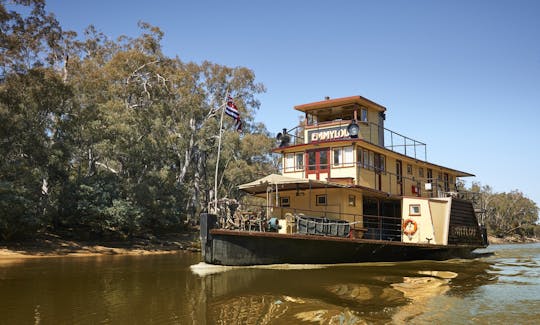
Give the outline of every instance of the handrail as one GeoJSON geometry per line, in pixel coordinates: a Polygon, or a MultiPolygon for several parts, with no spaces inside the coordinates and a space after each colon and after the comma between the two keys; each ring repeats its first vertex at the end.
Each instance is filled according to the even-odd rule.
{"type": "MultiPolygon", "coordinates": [[[[369,143],[420,160],[427,161],[427,144],[411,138],[389,129],[373,122],[367,121],[358,121],[357,123],[360,128],[360,133],[364,136],[363,140],[369,143]],[[423,158],[417,150],[418,147],[424,147],[423,158]],[[407,149],[413,147],[413,152],[408,151],[407,149]],[[395,137],[402,140],[397,140],[395,144],[395,137]],[[381,135],[381,128],[382,130],[382,138],[381,135]]],[[[345,126],[350,124],[353,120],[337,120],[333,121],[320,122],[316,124],[304,125],[300,124],[289,130],[290,131],[297,130],[296,134],[293,135],[296,140],[303,140],[306,144],[308,140],[297,134],[307,130],[323,130],[332,126],[345,126]]],[[[295,141],[295,144],[299,144],[298,141],[295,141]]]]}
{"type": "Polygon", "coordinates": [[[267,224],[271,217],[275,217],[276,213],[272,215],[265,215],[269,208],[281,210],[280,217],[286,219],[287,214],[291,215],[298,227],[300,220],[312,224],[318,224],[322,226],[339,225],[348,225],[351,229],[364,232],[367,238],[381,240],[400,240],[402,231],[402,225],[401,216],[396,217],[388,216],[370,215],[346,213],[338,212],[339,218],[334,218],[327,216],[320,216],[321,211],[309,209],[303,209],[283,207],[276,207],[264,205],[246,204],[234,211],[226,210],[225,215],[221,214],[219,219],[222,228],[231,228],[246,231],[268,231],[267,224]],[[317,218],[325,218],[326,222],[316,222],[317,218]],[[338,223],[334,222],[331,220],[341,220],[344,222],[338,223]]]}

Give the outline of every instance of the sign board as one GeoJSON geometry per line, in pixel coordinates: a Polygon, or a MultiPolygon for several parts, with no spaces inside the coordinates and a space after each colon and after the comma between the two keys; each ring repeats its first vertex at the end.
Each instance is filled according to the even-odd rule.
{"type": "Polygon", "coordinates": [[[307,133],[308,137],[308,141],[311,142],[329,140],[344,138],[349,137],[349,134],[347,130],[347,125],[339,126],[330,128],[320,129],[308,130],[307,133]]]}

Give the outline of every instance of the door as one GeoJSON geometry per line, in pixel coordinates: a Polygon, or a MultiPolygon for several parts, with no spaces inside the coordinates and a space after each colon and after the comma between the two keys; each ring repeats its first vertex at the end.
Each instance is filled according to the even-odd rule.
{"type": "Polygon", "coordinates": [[[396,160],[396,177],[397,181],[398,195],[403,195],[403,188],[402,169],[402,163],[400,160],[396,160]]]}
{"type": "Polygon", "coordinates": [[[329,168],[329,148],[324,148],[320,149],[311,150],[307,151],[307,160],[306,177],[309,178],[319,180],[326,180],[329,176],[330,171],[329,168]]]}

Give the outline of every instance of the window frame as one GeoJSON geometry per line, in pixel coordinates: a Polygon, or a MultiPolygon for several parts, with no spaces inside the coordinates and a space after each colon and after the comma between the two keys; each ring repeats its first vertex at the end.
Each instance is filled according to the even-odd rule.
{"type": "Polygon", "coordinates": [[[327,194],[322,194],[320,195],[316,195],[316,206],[327,206],[328,204],[328,199],[327,194]],[[324,202],[321,202],[321,199],[324,199],[324,202]]]}
{"type": "Polygon", "coordinates": [[[368,111],[368,109],[364,107],[361,107],[360,116],[360,122],[364,122],[365,123],[369,122],[368,111]]]}
{"type": "Polygon", "coordinates": [[[419,204],[409,204],[409,216],[421,216],[421,205],[419,204]],[[419,210],[417,211],[416,212],[416,207],[419,210]]]}
{"type": "Polygon", "coordinates": [[[332,148],[332,167],[335,168],[353,167],[355,162],[354,161],[354,150],[353,146],[346,146],[342,147],[336,147],[332,148]],[[336,162],[336,158],[338,158],[338,162],[336,162]]]}
{"type": "Polygon", "coordinates": [[[349,194],[348,199],[348,206],[352,207],[356,207],[356,196],[352,194],[349,194]]]}
{"type": "Polygon", "coordinates": [[[294,153],[294,170],[297,171],[304,171],[304,161],[305,157],[304,152],[298,152],[294,153]],[[298,163],[301,162],[301,166],[298,166],[298,163]]]}

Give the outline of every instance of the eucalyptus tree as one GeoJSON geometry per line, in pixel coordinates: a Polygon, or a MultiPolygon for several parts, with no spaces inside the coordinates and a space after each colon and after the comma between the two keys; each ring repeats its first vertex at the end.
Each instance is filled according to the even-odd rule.
{"type": "Polygon", "coordinates": [[[29,7],[29,14],[23,15],[13,8],[8,9],[5,1],[0,1],[0,154],[0,237],[7,239],[16,235],[29,234],[35,229],[48,223],[48,219],[54,212],[54,189],[63,176],[68,155],[65,142],[63,115],[70,105],[71,89],[64,84],[59,72],[64,58],[62,54],[62,41],[64,34],[55,18],[44,11],[44,0],[11,1],[11,7],[29,7]]]}
{"type": "Polygon", "coordinates": [[[69,230],[78,235],[98,236],[112,233],[130,237],[139,232],[178,228],[187,219],[206,209],[211,198],[217,155],[216,149],[220,111],[227,95],[231,95],[241,111],[244,134],[239,134],[232,128],[233,120],[225,119],[222,154],[218,172],[221,187],[218,196],[240,198],[235,186],[270,171],[272,164],[269,152],[272,142],[263,124],[254,124],[253,117],[260,104],[255,96],[264,90],[263,85],[256,82],[254,72],[244,67],[229,67],[205,61],[201,63],[183,62],[179,57],[166,57],[161,48],[163,33],[159,28],[146,23],[138,23],[142,33],[133,38],[122,36],[114,41],[90,25],[80,37],[74,32],[63,30],[52,14],[45,13],[43,0],[17,0],[14,7],[27,6],[31,9],[24,15],[6,7],[6,1],[0,0],[0,72],[0,114],[1,130],[0,156],[5,157],[0,163],[0,229],[4,238],[44,226],[69,230]]]}

